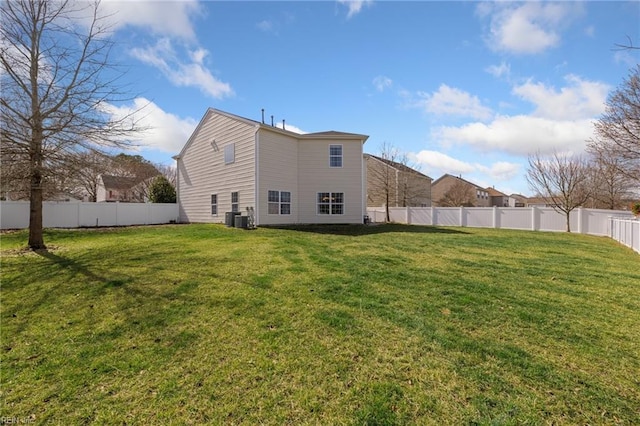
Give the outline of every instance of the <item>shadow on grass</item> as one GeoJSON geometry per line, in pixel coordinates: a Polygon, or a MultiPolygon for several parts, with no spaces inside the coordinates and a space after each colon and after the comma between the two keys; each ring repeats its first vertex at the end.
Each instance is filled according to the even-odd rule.
{"type": "Polygon", "coordinates": [[[60,267],[68,270],[75,274],[81,274],[92,281],[107,284],[109,284],[109,280],[96,274],[80,263],[74,260],[62,257],[45,250],[38,250],[36,253],[54,263],[60,267]]]}
{"type": "Polygon", "coordinates": [[[321,224],[315,225],[296,225],[262,226],[266,228],[324,234],[350,236],[358,236],[371,235],[385,233],[413,233],[436,234],[470,234],[467,232],[456,229],[432,226],[405,225],[403,224],[375,224],[371,225],[343,224],[331,224],[329,225],[321,224]]]}

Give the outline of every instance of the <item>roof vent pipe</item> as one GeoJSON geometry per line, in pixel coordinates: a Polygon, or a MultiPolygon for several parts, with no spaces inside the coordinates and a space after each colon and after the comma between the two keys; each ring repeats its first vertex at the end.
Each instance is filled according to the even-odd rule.
{"type": "Polygon", "coordinates": [[[283,118],[282,123],[282,129],[285,130],[285,121],[283,118]]]}
{"type": "Polygon", "coordinates": [[[271,115],[271,125],[273,128],[274,124],[274,117],[275,116],[271,115]]]}
{"type": "Polygon", "coordinates": [[[264,110],[265,112],[264,108],[261,109],[262,115],[262,124],[265,124],[264,117],[264,110]]]}

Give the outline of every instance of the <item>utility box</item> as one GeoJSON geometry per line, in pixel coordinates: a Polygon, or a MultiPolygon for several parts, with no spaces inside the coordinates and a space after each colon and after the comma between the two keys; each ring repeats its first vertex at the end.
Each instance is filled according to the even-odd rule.
{"type": "Polygon", "coordinates": [[[248,229],[248,216],[245,216],[237,215],[234,220],[234,224],[236,228],[248,229]]]}
{"type": "Polygon", "coordinates": [[[225,225],[228,227],[234,227],[235,225],[235,217],[240,215],[242,213],[238,212],[226,212],[225,215],[225,225]]]}

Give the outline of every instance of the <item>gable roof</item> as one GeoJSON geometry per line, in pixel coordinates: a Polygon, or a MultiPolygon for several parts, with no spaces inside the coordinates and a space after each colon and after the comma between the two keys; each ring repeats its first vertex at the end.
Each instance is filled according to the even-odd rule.
{"type": "Polygon", "coordinates": [[[467,180],[463,179],[462,177],[454,176],[450,174],[444,174],[444,175],[437,179],[432,183],[432,186],[434,186],[442,180],[446,178],[446,177],[450,177],[463,182],[476,188],[482,190],[487,190],[485,188],[467,180]]]}
{"type": "Polygon", "coordinates": [[[119,190],[126,190],[131,188],[139,183],[139,179],[132,177],[127,177],[108,175],[101,175],[102,182],[105,188],[119,190]]]}
{"type": "Polygon", "coordinates": [[[499,191],[492,187],[489,187],[485,189],[491,197],[507,197],[509,196],[499,191]]]}
{"type": "Polygon", "coordinates": [[[373,158],[390,166],[396,169],[401,171],[418,175],[418,176],[426,178],[432,181],[434,180],[427,175],[424,174],[419,171],[412,168],[401,163],[379,157],[375,155],[371,154],[364,154],[365,157],[373,158]]]}
{"type": "Polygon", "coordinates": [[[329,131],[301,134],[247,118],[236,115],[228,112],[213,108],[208,108],[189,138],[178,155],[173,156],[174,159],[178,159],[183,156],[184,152],[192,142],[193,139],[203,125],[210,114],[218,114],[234,120],[239,121],[254,127],[256,131],[261,130],[266,130],[295,137],[299,139],[356,139],[365,142],[369,136],[360,134],[350,133],[335,131],[329,131]]]}

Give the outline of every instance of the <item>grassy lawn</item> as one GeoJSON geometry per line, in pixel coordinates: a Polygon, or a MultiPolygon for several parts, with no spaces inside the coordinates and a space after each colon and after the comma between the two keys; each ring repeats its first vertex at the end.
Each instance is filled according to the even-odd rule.
{"type": "Polygon", "coordinates": [[[96,424],[428,424],[640,424],[640,256],[610,239],[583,235],[466,228],[441,228],[398,225],[239,230],[216,225],[180,225],[102,230],[51,230],[44,235],[51,251],[38,254],[17,250],[26,244],[26,232],[2,234],[1,353],[1,417],[35,420],[35,423],[96,424]]]}

